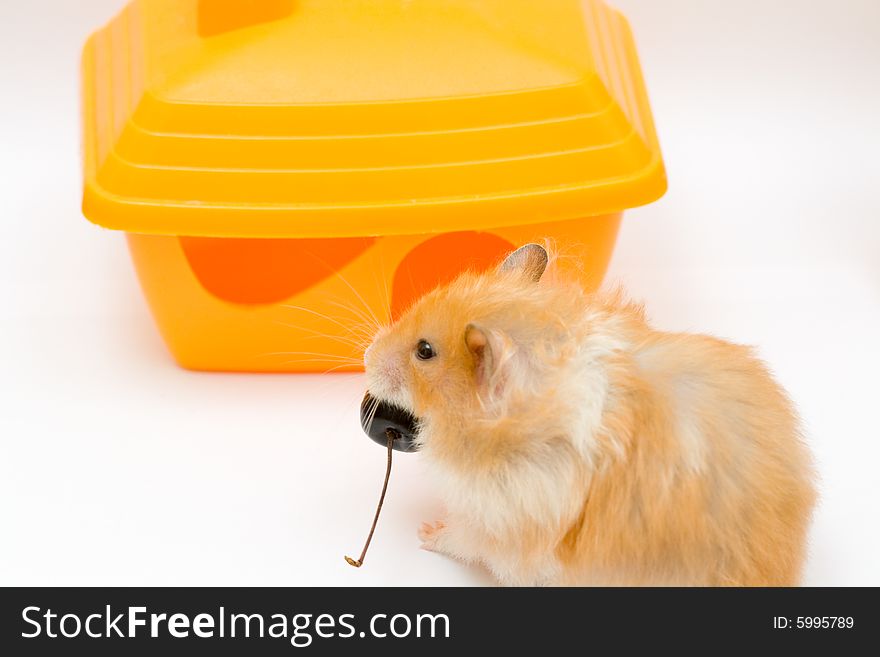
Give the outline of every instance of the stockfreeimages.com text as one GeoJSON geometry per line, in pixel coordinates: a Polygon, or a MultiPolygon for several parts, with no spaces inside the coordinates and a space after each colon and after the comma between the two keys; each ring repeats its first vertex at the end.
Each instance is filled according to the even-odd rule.
{"type": "Polygon", "coordinates": [[[151,613],[146,607],[132,606],[117,614],[107,604],[104,610],[84,616],[72,613],[63,613],[34,606],[25,607],[21,612],[25,627],[21,634],[22,638],[72,638],[82,636],[93,638],[136,638],[140,636],[186,638],[192,636],[205,639],[233,637],[288,639],[294,647],[308,647],[315,638],[391,637],[450,638],[450,620],[446,614],[374,614],[359,631],[354,614],[318,614],[302,613],[291,615],[279,613],[268,615],[261,614],[231,613],[221,606],[215,613],[200,613],[193,615],[182,613],[151,613]]]}

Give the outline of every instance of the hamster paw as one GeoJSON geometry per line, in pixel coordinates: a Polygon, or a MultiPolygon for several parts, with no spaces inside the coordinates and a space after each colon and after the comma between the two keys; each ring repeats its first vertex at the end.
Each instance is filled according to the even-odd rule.
{"type": "Polygon", "coordinates": [[[444,521],[438,521],[434,523],[423,522],[418,531],[418,538],[422,541],[421,548],[425,550],[437,552],[441,551],[438,546],[438,542],[446,527],[444,521]]]}

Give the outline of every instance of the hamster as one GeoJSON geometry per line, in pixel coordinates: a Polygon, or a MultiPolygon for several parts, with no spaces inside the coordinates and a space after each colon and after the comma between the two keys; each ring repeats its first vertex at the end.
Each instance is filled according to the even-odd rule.
{"type": "Polygon", "coordinates": [[[556,272],[544,247],[528,243],[488,273],[467,273],[421,298],[393,324],[379,330],[364,356],[368,395],[414,416],[417,428],[415,441],[446,505],[445,516],[420,528],[421,547],[467,562],[481,562],[505,585],[683,585],[786,586],[798,584],[805,555],[806,536],[815,499],[813,466],[791,401],[750,349],[704,335],[659,332],[648,324],[643,307],[627,300],[621,292],[588,293],[556,272]]]}

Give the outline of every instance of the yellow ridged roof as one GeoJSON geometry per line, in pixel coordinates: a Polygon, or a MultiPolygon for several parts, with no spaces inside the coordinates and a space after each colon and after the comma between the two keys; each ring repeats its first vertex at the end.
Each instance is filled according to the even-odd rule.
{"type": "Polygon", "coordinates": [[[129,232],[250,237],[329,237],[460,230],[607,213],[650,202],[665,192],[665,174],[627,21],[599,0],[538,2],[530,0],[264,0],[259,4],[224,0],[136,0],[87,42],[83,57],[84,148],[85,154],[84,214],[95,223],[129,232]]]}

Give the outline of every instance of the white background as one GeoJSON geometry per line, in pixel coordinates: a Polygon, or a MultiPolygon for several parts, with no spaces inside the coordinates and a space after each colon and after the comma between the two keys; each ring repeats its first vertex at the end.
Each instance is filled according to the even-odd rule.
{"type": "MultiPolygon", "coordinates": [[[[419,456],[399,456],[380,525],[366,566],[358,572],[343,563],[343,552],[358,553],[371,518],[384,466],[384,452],[361,435],[356,409],[363,387],[361,376],[221,375],[184,372],[171,364],[141,298],[121,235],[91,226],[79,213],[77,60],[83,39],[121,5],[120,0],[61,1],[3,2],[0,11],[0,569],[0,584],[255,585],[393,584],[430,585],[491,583],[483,572],[419,550],[415,527],[438,512],[438,501],[421,476],[419,456]]],[[[704,331],[757,346],[800,407],[821,472],[821,504],[815,517],[806,585],[880,585],[880,432],[877,420],[880,397],[880,1],[858,0],[616,0],[634,26],[668,168],[670,191],[659,203],[628,213],[609,277],[625,281],[662,329],[704,331]]]]}

